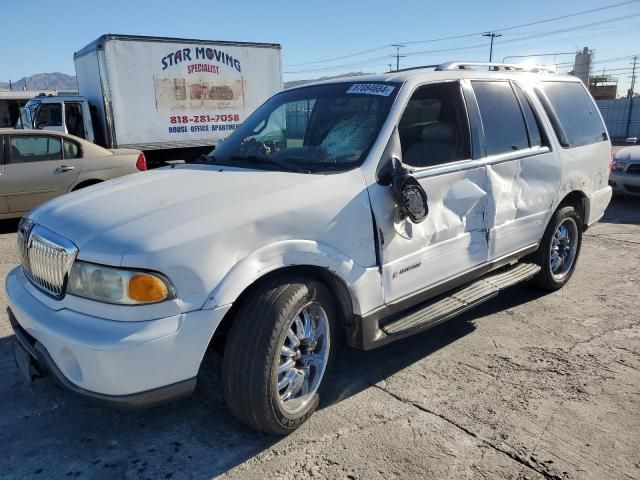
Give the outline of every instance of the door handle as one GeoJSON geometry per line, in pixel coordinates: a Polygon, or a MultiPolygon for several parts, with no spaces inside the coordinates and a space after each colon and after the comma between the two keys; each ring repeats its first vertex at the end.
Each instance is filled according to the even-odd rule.
{"type": "Polygon", "coordinates": [[[60,166],[55,169],[55,173],[63,173],[69,171],[74,170],[75,167],[73,166],[60,166]]]}

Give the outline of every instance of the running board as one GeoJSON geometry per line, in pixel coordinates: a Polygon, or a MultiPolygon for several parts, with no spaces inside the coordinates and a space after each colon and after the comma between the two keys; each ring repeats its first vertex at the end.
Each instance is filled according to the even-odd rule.
{"type": "Polygon", "coordinates": [[[540,266],[530,263],[519,263],[507,270],[503,269],[497,273],[490,274],[461,288],[446,296],[440,298],[416,309],[407,314],[380,327],[383,332],[390,336],[406,336],[436,325],[460,314],[487,300],[493,298],[502,290],[533,277],[540,271],[540,266]]]}

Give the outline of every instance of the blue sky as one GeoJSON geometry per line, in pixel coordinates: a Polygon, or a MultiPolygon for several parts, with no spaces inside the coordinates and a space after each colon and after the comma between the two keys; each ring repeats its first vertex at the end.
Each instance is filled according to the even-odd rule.
{"type": "MultiPolygon", "coordinates": [[[[217,2],[197,0],[181,1],[149,0],[65,1],[22,0],[4,3],[0,39],[0,81],[14,80],[34,73],[59,71],[74,74],[73,53],[105,32],[209,39],[276,42],[283,45],[285,80],[316,77],[354,71],[380,72],[388,69],[393,49],[385,45],[460,35],[507,27],[619,3],[624,0],[539,0],[535,2],[456,0],[441,2],[421,0],[314,1],[253,1],[217,2]],[[371,49],[369,53],[323,63],[308,63],[352,54],[371,49]]],[[[629,61],[626,57],[616,61],[608,60],[640,53],[640,0],[627,5],[547,23],[505,31],[494,45],[494,59],[502,60],[504,56],[557,52],[573,52],[584,46],[595,49],[598,73],[605,68],[620,76],[620,82],[628,83],[629,61]]],[[[436,63],[451,59],[487,60],[489,40],[478,35],[454,40],[409,44],[401,50],[409,55],[402,59],[402,66],[436,63]]],[[[556,57],[557,62],[572,62],[572,54],[556,57]]],[[[559,70],[568,69],[570,65],[561,65],[559,70]]],[[[552,64],[554,57],[543,57],[552,64]]]]}

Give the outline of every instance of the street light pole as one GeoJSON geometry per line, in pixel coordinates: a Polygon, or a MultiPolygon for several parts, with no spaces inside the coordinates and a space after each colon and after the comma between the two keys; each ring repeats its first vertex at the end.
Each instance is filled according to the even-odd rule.
{"type": "Polygon", "coordinates": [[[503,35],[493,32],[487,32],[489,33],[485,33],[481,36],[485,37],[489,37],[491,38],[490,43],[490,51],[489,62],[492,62],[493,47],[494,39],[503,35]]]}

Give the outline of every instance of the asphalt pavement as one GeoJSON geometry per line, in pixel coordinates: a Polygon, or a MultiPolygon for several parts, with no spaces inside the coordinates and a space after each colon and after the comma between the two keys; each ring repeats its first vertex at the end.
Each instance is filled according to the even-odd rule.
{"type": "Polygon", "coordinates": [[[93,406],[41,379],[30,387],[21,380],[11,354],[12,333],[5,312],[4,277],[18,261],[15,245],[15,222],[0,222],[0,446],[0,474],[1,478],[60,479],[70,478],[133,479],[286,478],[375,479],[402,478],[630,479],[640,477],[640,200],[615,200],[602,222],[586,232],[576,273],[563,290],[547,295],[527,285],[517,286],[464,315],[424,333],[368,353],[342,347],[333,371],[331,393],[308,423],[287,438],[260,435],[240,425],[227,413],[219,384],[218,358],[212,357],[192,399],[143,413],[120,413],[93,406]]]}

